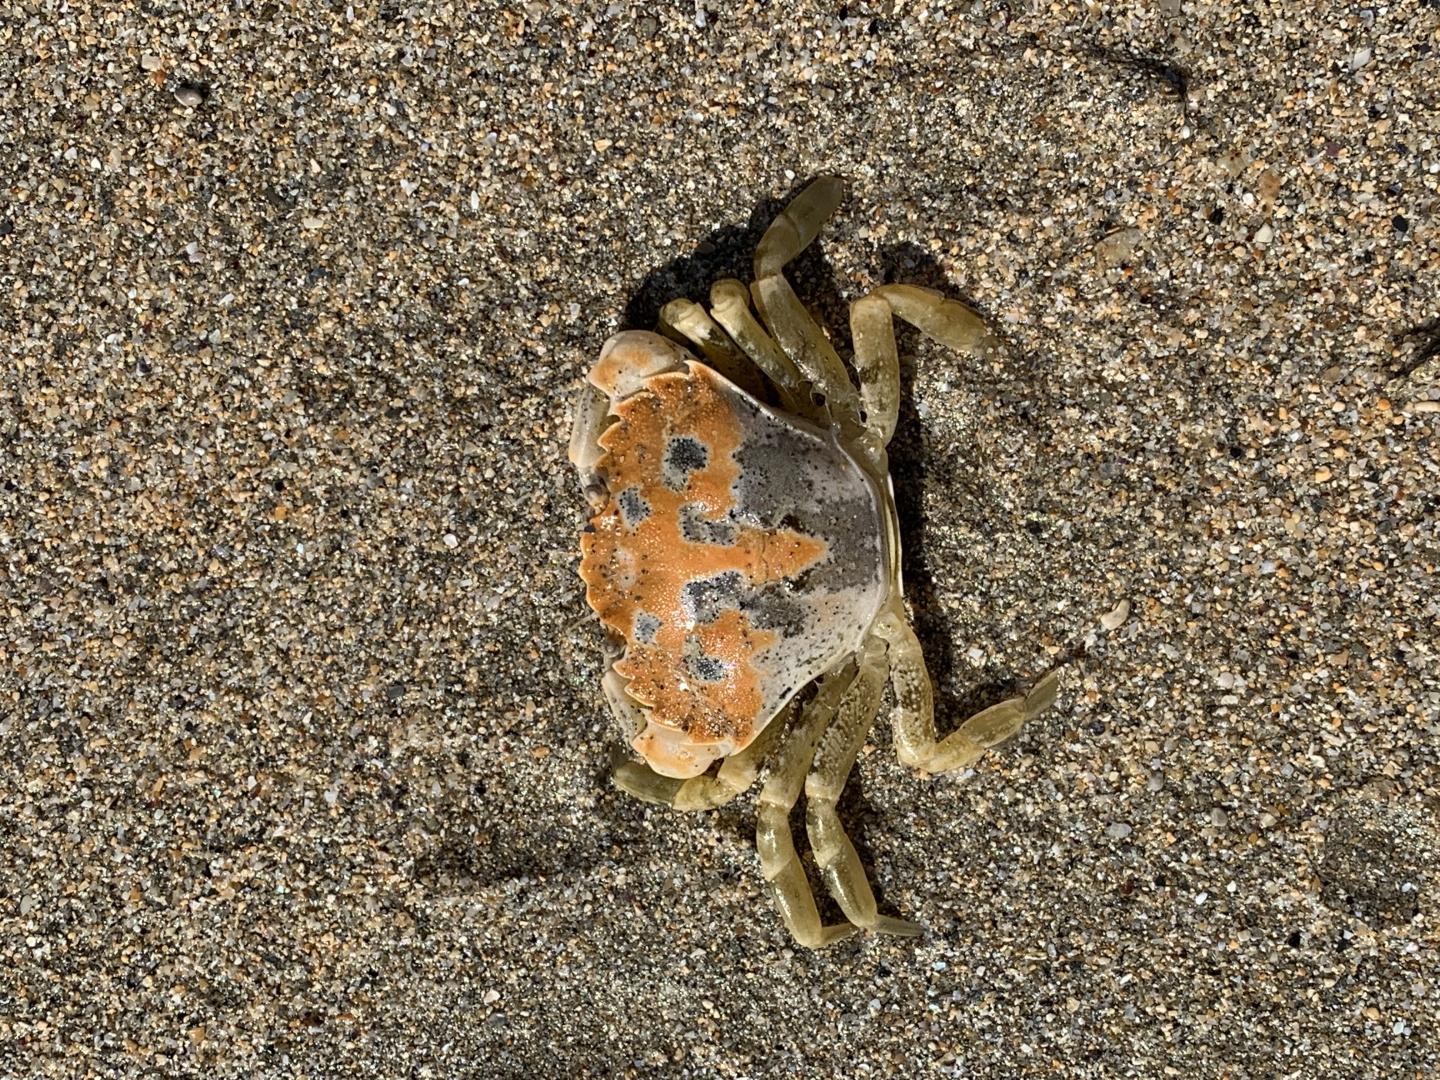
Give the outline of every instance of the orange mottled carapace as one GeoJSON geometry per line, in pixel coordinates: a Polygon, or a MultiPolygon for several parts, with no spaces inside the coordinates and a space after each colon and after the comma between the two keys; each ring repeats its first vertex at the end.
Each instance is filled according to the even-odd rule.
{"type": "Polygon", "coordinates": [[[784,527],[768,527],[744,520],[736,508],[737,451],[744,433],[716,374],[692,361],[684,369],[655,374],[613,408],[616,419],[599,438],[609,499],[594,517],[582,542],[581,575],[587,586],[587,598],[606,626],[625,640],[626,652],[614,669],[628,680],[628,695],[648,709],[648,720],[699,744],[726,743],[730,753],[748,744],[765,721],[764,673],[755,666],[756,657],[777,640],[776,632],[757,626],[733,600],[736,591],[785,582],[820,561],[828,552],[824,541],[784,527]],[[706,593],[723,587],[729,601],[705,602],[706,593]]]}

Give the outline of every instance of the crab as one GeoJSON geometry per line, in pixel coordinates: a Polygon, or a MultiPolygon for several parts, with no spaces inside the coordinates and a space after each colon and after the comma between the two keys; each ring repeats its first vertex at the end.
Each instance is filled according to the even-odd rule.
{"type": "Polygon", "coordinates": [[[662,308],[659,332],[622,331],[605,342],[576,403],[569,453],[594,513],[582,533],[580,575],[610,643],[601,689],[624,736],[641,760],[619,763],[613,780],[630,795],[681,810],[714,809],[747,791],[769,765],[759,796],[756,841],[762,871],[793,940],[816,949],[863,930],[913,937],[920,925],[879,912],[864,867],[837,814],[837,802],[880,708],[887,677],[891,688],[893,741],[901,762],[932,774],[964,768],[1051,705],[1057,692],[1055,671],[940,737],[934,724],[932,683],[903,603],[900,533],[885,449],[897,425],[900,386],[893,318],[898,317],[945,346],[983,357],[1000,346],[975,311],[938,293],[906,284],[883,284],[849,306],[856,381],[782,272],[808,246],[845,196],[839,177],[813,180],[776,218],[757,245],[753,284],[721,279],[711,289],[709,310],[683,298],[662,308]],[[815,864],[846,921],[824,925],[788,822],[802,791],[807,800],[806,829],[815,864]]]}

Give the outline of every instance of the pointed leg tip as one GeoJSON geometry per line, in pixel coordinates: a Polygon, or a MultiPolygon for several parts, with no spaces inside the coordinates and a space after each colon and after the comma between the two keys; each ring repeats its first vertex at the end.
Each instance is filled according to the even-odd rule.
{"type": "Polygon", "coordinates": [[[822,948],[849,939],[859,932],[859,928],[849,923],[842,923],[823,928],[820,939],[814,948],[822,948]]]}
{"type": "Polygon", "coordinates": [[[1053,705],[1058,695],[1059,685],[1059,669],[1055,669],[1043,676],[1027,695],[1025,701],[1026,720],[1032,719],[1045,711],[1053,705]]]}
{"type": "Polygon", "coordinates": [[[860,928],[847,922],[826,926],[815,926],[808,930],[793,926],[789,927],[791,938],[801,948],[816,950],[823,949],[855,936],[860,928]]]}
{"type": "Polygon", "coordinates": [[[879,916],[874,924],[870,929],[877,933],[890,936],[905,938],[913,938],[923,935],[923,927],[917,923],[889,916],[879,916]]]}
{"type": "Polygon", "coordinates": [[[833,202],[837,204],[843,200],[846,194],[847,184],[845,178],[837,174],[820,174],[813,179],[804,191],[812,192],[817,196],[824,196],[826,202],[833,202]]]}

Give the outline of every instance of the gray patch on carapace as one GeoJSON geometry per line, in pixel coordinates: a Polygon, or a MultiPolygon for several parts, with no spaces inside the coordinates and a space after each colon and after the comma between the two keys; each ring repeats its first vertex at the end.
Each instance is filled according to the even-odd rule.
{"type": "Polygon", "coordinates": [[[687,486],[691,472],[705,468],[709,461],[710,455],[708,448],[698,439],[688,435],[674,435],[668,439],[662,463],[662,478],[666,486],[676,491],[681,491],[687,486]]]}
{"type": "Polygon", "coordinates": [[[625,526],[632,529],[645,520],[651,514],[651,506],[635,487],[630,487],[621,491],[616,497],[616,502],[620,509],[625,526]]]}
{"type": "Polygon", "coordinates": [[[688,672],[702,682],[713,683],[722,681],[729,675],[729,667],[719,658],[703,654],[696,654],[686,657],[686,664],[688,672]]]}
{"type": "Polygon", "coordinates": [[[822,583],[826,590],[864,587],[884,577],[880,511],[873,488],[857,464],[826,438],[810,431],[778,422],[751,402],[748,414],[737,407],[746,434],[735,454],[739,470],[734,493],[740,517],[768,529],[784,528],[825,541],[829,550],[824,562],[810,569],[799,587],[804,592],[810,579],[822,583]]]}
{"type": "Polygon", "coordinates": [[[717,575],[687,582],[682,588],[682,602],[689,617],[696,624],[710,623],[716,620],[723,610],[739,608],[743,586],[743,575],[738,571],[727,571],[717,575]]]}
{"type": "Polygon", "coordinates": [[[636,640],[643,644],[653,644],[662,624],[661,620],[652,614],[642,611],[635,615],[633,622],[633,633],[636,640]]]}
{"type": "MultiPolygon", "coordinates": [[[[738,609],[755,629],[773,632],[775,641],[758,650],[752,664],[763,674],[764,714],[755,718],[757,729],[764,726],[795,693],[858,648],[888,592],[880,495],[861,467],[826,435],[802,423],[776,416],[740,391],[717,379],[743,432],[734,457],[738,473],[732,487],[734,506],[723,518],[735,527],[801,534],[824,542],[825,555],[790,578],[753,585],[741,573],[732,571],[688,584],[685,589],[686,612],[701,622],[711,621],[726,609],[738,609]]],[[[712,530],[716,523],[707,519],[704,526],[712,530]]]]}
{"type": "Polygon", "coordinates": [[[736,542],[738,530],[730,515],[718,519],[705,516],[706,509],[703,505],[695,503],[686,503],[681,506],[679,512],[679,525],[682,536],[687,542],[731,546],[736,542]]]}

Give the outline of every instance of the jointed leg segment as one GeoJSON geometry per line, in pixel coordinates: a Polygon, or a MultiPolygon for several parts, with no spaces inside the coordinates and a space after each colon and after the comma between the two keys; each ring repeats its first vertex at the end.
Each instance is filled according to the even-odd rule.
{"type": "Polygon", "coordinates": [[[872,293],[850,304],[850,321],[854,360],[864,412],[865,426],[881,446],[888,444],[897,424],[900,392],[899,364],[891,308],[882,298],[872,293]]]}
{"type": "Polygon", "coordinates": [[[908,622],[895,610],[884,612],[876,621],[874,633],[885,640],[888,646],[892,687],[896,704],[891,718],[897,754],[905,764],[938,774],[970,765],[986,751],[1013,736],[1027,722],[1052,705],[1058,688],[1058,670],[1046,674],[1027,694],[1014,697],[975,714],[943,739],[937,739],[933,715],[933,693],[918,641],[908,622]]]}
{"type": "Polygon", "coordinates": [[[603,483],[596,469],[597,464],[604,452],[597,441],[608,423],[609,398],[587,381],[580,389],[572,413],[572,431],[568,449],[569,459],[579,472],[586,499],[596,508],[603,505],[606,497],[603,483]]]}
{"type": "Polygon", "coordinates": [[[691,342],[698,348],[708,365],[752,396],[759,397],[764,395],[763,381],[754,365],[746,362],[746,358],[711,316],[701,305],[687,299],[677,299],[666,304],[660,314],[660,330],[676,340],[691,342]]]}
{"type": "Polygon", "coordinates": [[[1000,348],[1001,344],[989,331],[982,318],[966,305],[932,290],[906,284],[888,284],[875,289],[870,295],[885,300],[897,317],[914,326],[931,339],[959,352],[985,357],[1000,348]]]}
{"type": "Polygon", "coordinates": [[[818,422],[822,417],[822,412],[811,399],[808,388],[794,363],[755,318],[750,309],[750,290],[736,279],[723,279],[711,287],[711,313],[739,347],[776,387],[786,408],[799,415],[818,422]]]}
{"type": "Polygon", "coordinates": [[[856,680],[856,667],[851,662],[822,676],[814,697],[806,705],[797,724],[781,746],[761,792],[757,820],[756,842],[763,875],[770,883],[783,920],[797,942],[812,949],[832,943],[854,934],[856,926],[845,923],[823,927],[806,874],[794,845],[788,816],[801,794],[818,742],[856,680]]]}
{"type": "Polygon", "coordinates": [[[643,763],[627,760],[616,766],[613,778],[618,787],[642,801],[667,805],[682,811],[704,811],[727,804],[750,788],[769,754],[789,726],[796,709],[793,704],[779,716],[775,717],[747,748],[724,759],[715,775],[701,775],[684,781],[660,775],[643,763]]]}
{"type": "Polygon", "coordinates": [[[859,429],[859,399],[840,358],[821,329],[805,309],[782,272],[785,266],[810,244],[843,198],[844,184],[838,177],[822,177],[813,182],[776,218],[758,244],[754,261],[756,279],[751,289],[753,299],[772,335],[815,393],[823,395],[828,410],[842,428],[859,429]]]}
{"type": "Polygon", "coordinates": [[[838,716],[823,735],[805,786],[807,801],[807,829],[811,846],[827,887],[851,923],[861,928],[902,936],[916,936],[921,930],[917,924],[878,913],[875,898],[859,856],[844,830],[835,808],[858,754],[875,719],[885,679],[885,650],[883,644],[872,636],[860,653],[857,677],[840,705],[838,716]]]}

